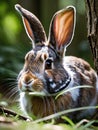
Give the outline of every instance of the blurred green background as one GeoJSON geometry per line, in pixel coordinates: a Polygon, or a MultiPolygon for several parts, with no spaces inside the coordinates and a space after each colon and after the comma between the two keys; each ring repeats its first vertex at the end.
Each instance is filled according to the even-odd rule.
{"type": "Polygon", "coordinates": [[[67,48],[67,52],[66,55],[72,55],[76,56],[81,57],[86,60],[93,66],[93,62],[90,48],[89,44],[87,40],[87,35],[86,18],[85,5],[84,1],[76,0],[0,0],[0,88],[4,88],[0,90],[1,92],[5,92],[7,88],[9,92],[14,85],[14,82],[16,86],[16,80],[17,76],[23,65],[24,61],[24,57],[26,53],[30,50],[31,50],[31,46],[30,42],[31,42],[28,38],[25,32],[22,21],[20,16],[17,12],[14,7],[15,4],[20,4],[25,8],[33,13],[39,18],[43,25],[48,36],[49,25],[52,17],[55,12],[69,5],[72,5],[76,7],[77,13],[76,26],[74,38],[71,45],[67,48]],[[8,83],[12,81],[12,84],[8,83]]]}

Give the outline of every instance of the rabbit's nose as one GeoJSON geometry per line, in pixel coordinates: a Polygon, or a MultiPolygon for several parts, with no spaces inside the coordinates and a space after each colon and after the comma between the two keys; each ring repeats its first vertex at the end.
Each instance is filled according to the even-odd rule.
{"type": "Polygon", "coordinates": [[[23,91],[28,91],[26,92],[31,91],[42,91],[44,87],[44,85],[42,81],[43,80],[41,80],[35,75],[30,72],[27,72],[23,74],[20,78],[18,84],[19,89],[23,91]]]}
{"type": "Polygon", "coordinates": [[[34,80],[29,77],[29,76],[25,76],[23,79],[23,81],[25,84],[29,84],[34,80]]]}
{"type": "MultiPolygon", "coordinates": [[[[27,71],[22,74],[19,81],[19,88],[24,91],[28,90],[29,91],[29,90],[32,91],[35,85],[36,86],[35,84],[37,84],[37,81],[36,80],[37,80],[37,77],[31,71],[27,71]]],[[[37,86],[38,86],[38,85],[37,86]]]]}
{"type": "Polygon", "coordinates": [[[29,86],[27,87],[31,87],[33,85],[34,81],[33,77],[32,79],[31,76],[27,75],[25,75],[22,80],[22,85],[26,87],[29,86]]]}
{"type": "Polygon", "coordinates": [[[31,86],[33,84],[33,80],[27,80],[29,81],[23,80],[22,83],[26,85],[24,86],[31,86]]]}
{"type": "Polygon", "coordinates": [[[27,77],[26,77],[21,80],[20,89],[23,91],[32,91],[33,89],[34,80],[27,77]]]}
{"type": "Polygon", "coordinates": [[[28,86],[32,84],[33,84],[34,80],[36,79],[35,74],[34,76],[31,72],[27,71],[27,72],[23,74],[22,79],[22,83],[28,86]]]}

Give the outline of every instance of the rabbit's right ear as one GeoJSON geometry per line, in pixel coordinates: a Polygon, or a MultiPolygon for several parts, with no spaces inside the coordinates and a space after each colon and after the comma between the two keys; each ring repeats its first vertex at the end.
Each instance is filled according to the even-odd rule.
{"type": "Polygon", "coordinates": [[[16,3],[15,8],[22,16],[23,21],[25,28],[25,29],[27,33],[27,34],[31,40],[35,43],[45,43],[46,41],[46,35],[43,27],[41,23],[35,15],[23,8],[18,4],[17,5],[16,3]]]}
{"type": "Polygon", "coordinates": [[[64,53],[64,49],[69,45],[72,40],[74,32],[75,24],[76,12],[74,7],[72,6],[68,6],[68,7],[55,13],[53,17],[50,25],[49,36],[49,44],[53,46],[57,51],[58,53],[62,55],[64,53]]]}

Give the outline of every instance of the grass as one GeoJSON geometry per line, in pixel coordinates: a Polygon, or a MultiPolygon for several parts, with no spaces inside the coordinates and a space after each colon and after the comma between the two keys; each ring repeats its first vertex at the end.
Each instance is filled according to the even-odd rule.
{"type": "MultiPolygon", "coordinates": [[[[91,106],[89,107],[84,107],[71,109],[60,112],[57,113],[43,118],[39,119],[32,121],[34,120],[27,120],[25,121],[20,119],[18,114],[13,116],[8,114],[7,113],[3,111],[2,114],[1,116],[0,114],[0,130],[98,130],[98,127],[93,125],[95,124],[93,123],[96,123],[97,125],[98,121],[96,120],[92,120],[90,121],[86,119],[83,119],[76,123],[75,123],[70,119],[68,117],[64,116],[66,113],[70,113],[76,111],[78,111],[86,109],[93,109],[98,108],[97,106],[95,107],[96,106],[91,106]],[[53,120],[57,117],[61,117],[66,123],[63,123],[55,124],[55,120],[53,120]]],[[[11,105],[13,106],[9,109],[13,109],[16,113],[19,113],[19,110],[17,110],[17,105],[11,105]]],[[[83,88],[86,87],[91,88],[90,86],[80,86],[73,88],[75,89],[79,88],[83,88]]],[[[57,95],[55,99],[56,100],[59,96],[63,94],[63,91],[57,95]]],[[[68,90],[65,90],[64,93],[67,93],[68,90]]],[[[72,91],[73,89],[68,89],[70,90],[68,91],[72,91]]],[[[43,96],[41,95],[37,94],[39,95],[37,96],[43,96]]]]}
{"type": "MultiPolygon", "coordinates": [[[[23,121],[25,120],[20,120],[18,117],[18,115],[14,116],[9,115],[3,112],[3,113],[0,117],[0,130],[98,130],[98,127],[93,125],[93,123],[97,123],[97,119],[96,121],[94,120],[91,121],[84,119],[76,123],[75,123],[67,117],[65,116],[61,116],[61,117],[66,123],[55,124],[55,120],[52,120],[54,119],[52,118],[57,116],[57,114],[59,115],[62,113],[53,114],[52,116],[48,116],[47,118],[43,118],[38,120],[32,121],[34,120],[29,121],[31,120],[23,121]],[[52,119],[46,123],[47,122],[43,122],[48,120],[48,119],[52,119]]],[[[75,110],[77,109],[70,109],[70,113],[71,112],[75,110]]],[[[83,107],[82,109],[84,109],[83,107]]]]}
{"type": "MultiPolygon", "coordinates": [[[[70,124],[64,123],[55,125],[54,126],[53,121],[49,123],[42,123],[44,122],[37,123],[33,123],[33,121],[24,121],[16,119],[9,117],[11,118],[5,117],[2,116],[2,121],[0,121],[0,130],[98,130],[98,127],[96,127],[92,125],[94,122],[95,121],[89,121],[85,119],[80,121],[81,122],[79,122],[75,124],[69,119],[66,118],[68,117],[61,117],[64,119],[68,121],[69,123],[70,124]]],[[[1,116],[0,118],[1,120],[1,116]]]]}
{"type": "MultiPolygon", "coordinates": [[[[73,112],[78,111],[89,109],[93,109],[98,108],[96,105],[96,107],[94,106],[91,106],[87,107],[82,107],[70,109],[66,110],[53,114],[46,117],[40,118],[42,119],[38,119],[32,122],[35,123],[39,123],[43,121],[51,120],[55,118],[60,117],[63,115],[73,112]]],[[[67,119],[68,119],[68,118],[67,117],[67,119]]]]}

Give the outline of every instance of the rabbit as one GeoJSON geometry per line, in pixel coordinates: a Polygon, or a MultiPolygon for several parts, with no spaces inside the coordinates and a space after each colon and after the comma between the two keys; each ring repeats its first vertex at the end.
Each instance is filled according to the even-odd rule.
{"type": "MultiPolygon", "coordinates": [[[[65,56],[66,49],[70,44],[72,41],[74,33],[76,20],[76,11],[75,7],[71,6],[69,6],[55,13],[51,21],[49,31],[49,35],[47,40],[46,34],[42,25],[38,18],[33,14],[19,5],[20,4],[16,4],[15,7],[22,17],[23,23],[27,34],[29,38],[32,42],[32,49],[26,54],[25,58],[25,62],[23,68],[20,72],[17,79],[18,81],[18,88],[20,92],[20,96],[19,100],[21,108],[24,113],[30,117],[42,118],[61,111],[76,108],[87,106],[96,106],[98,103],[98,98],[97,94],[98,88],[98,80],[96,72],[91,67],[87,62],[80,58],[79,58],[72,56],[65,56]],[[65,93],[62,93],[56,100],[55,98],[58,94],[62,92],[66,89],[73,88],[76,86],[85,86],[83,85],[89,86],[93,86],[89,88],[83,87],[85,88],[80,88],[74,89],[65,93]]],[[[73,120],[79,120],[83,118],[91,118],[96,114],[97,110],[95,109],[87,109],[89,110],[84,110],[67,114],[65,115],[67,116],[73,120]]]]}

